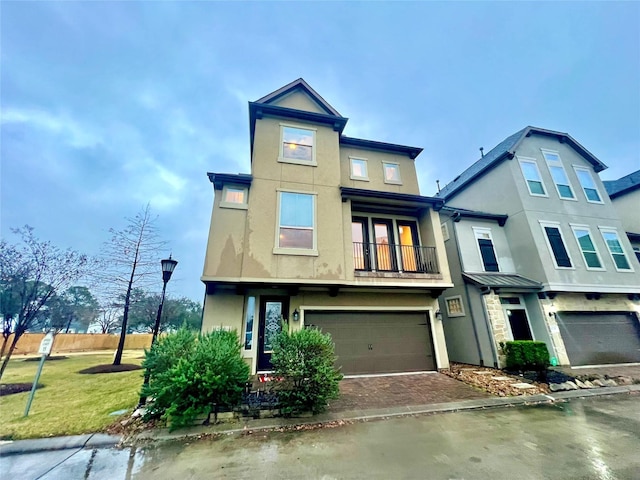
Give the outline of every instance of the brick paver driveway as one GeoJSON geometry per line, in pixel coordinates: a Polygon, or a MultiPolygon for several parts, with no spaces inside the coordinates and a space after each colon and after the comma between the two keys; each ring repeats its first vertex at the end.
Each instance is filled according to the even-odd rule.
{"type": "Polygon", "coordinates": [[[421,405],[474,399],[489,398],[490,394],[447,376],[439,373],[421,373],[414,374],[353,378],[345,378],[340,383],[340,398],[330,403],[329,412],[421,405]]]}

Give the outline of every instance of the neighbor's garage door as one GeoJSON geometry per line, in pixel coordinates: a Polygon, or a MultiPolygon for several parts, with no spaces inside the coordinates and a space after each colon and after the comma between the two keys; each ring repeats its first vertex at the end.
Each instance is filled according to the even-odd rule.
{"type": "Polygon", "coordinates": [[[640,325],[635,315],[629,312],[619,313],[558,312],[558,323],[571,365],[592,365],[618,363],[640,362],[640,325]]]}
{"type": "Polygon", "coordinates": [[[426,313],[369,312],[365,313],[343,312],[305,312],[305,327],[318,328],[324,332],[330,333],[335,344],[335,352],[337,357],[336,366],[341,366],[343,374],[361,374],[388,373],[435,370],[436,366],[429,323],[426,313]]]}

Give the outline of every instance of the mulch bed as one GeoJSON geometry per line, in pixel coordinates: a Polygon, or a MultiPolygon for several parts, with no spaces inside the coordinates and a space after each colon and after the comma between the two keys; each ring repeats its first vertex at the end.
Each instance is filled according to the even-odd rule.
{"type": "Polygon", "coordinates": [[[82,370],[77,373],[84,374],[95,374],[112,373],[130,371],[139,370],[143,368],[139,365],[133,364],[123,364],[117,365],[108,364],[104,365],[99,365],[82,370]]]}
{"type": "MultiPolygon", "coordinates": [[[[33,383],[20,383],[4,384],[0,384],[0,397],[3,396],[25,392],[30,391],[32,388],[33,383]]],[[[37,389],[43,388],[45,385],[39,383],[37,386],[37,389]]]]}
{"type": "MultiPolygon", "coordinates": [[[[52,361],[68,359],[70,357],[64,356],[48,356],[45,361],[52,361]]],[[[23,361],[30,361],[39,362],[41,359],[41,357],[29,357],[31,358],[27,358],[23,361]]]]}

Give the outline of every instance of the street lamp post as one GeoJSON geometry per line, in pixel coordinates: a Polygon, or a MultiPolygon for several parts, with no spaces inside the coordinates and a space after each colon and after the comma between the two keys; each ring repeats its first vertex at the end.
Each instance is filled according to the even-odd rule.
{"type": "MultiPolygon", "coordinates": [[[[171,254],[168,259],[161,260],[163,280],[163,286],[160,305],[159,305],[156,320],[154,326],[151,344],[151,348],[153,347],[158,335],[161,321],[163,306],[165,298],[166,287],[178,262],[172,259],[171,254]]],[[[143,385],[143,391],[147,385],[148,386],[150,378],[150,373],[148,368],[145,373],[143,385]]],[[[143,393],[139,400],[138,408],[146,404],[147,398],[143,393]]]]}

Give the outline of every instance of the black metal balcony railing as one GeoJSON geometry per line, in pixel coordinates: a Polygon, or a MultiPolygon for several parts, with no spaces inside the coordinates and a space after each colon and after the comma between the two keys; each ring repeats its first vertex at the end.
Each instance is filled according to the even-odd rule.
{"type": "Polygon", "coordinates": [[[399,272],[424,273],[439,273],[436,251],[436,247],[430,247],[407,245],[353,242],[353,252],[355,269],[363,271],[399,272]]]}

